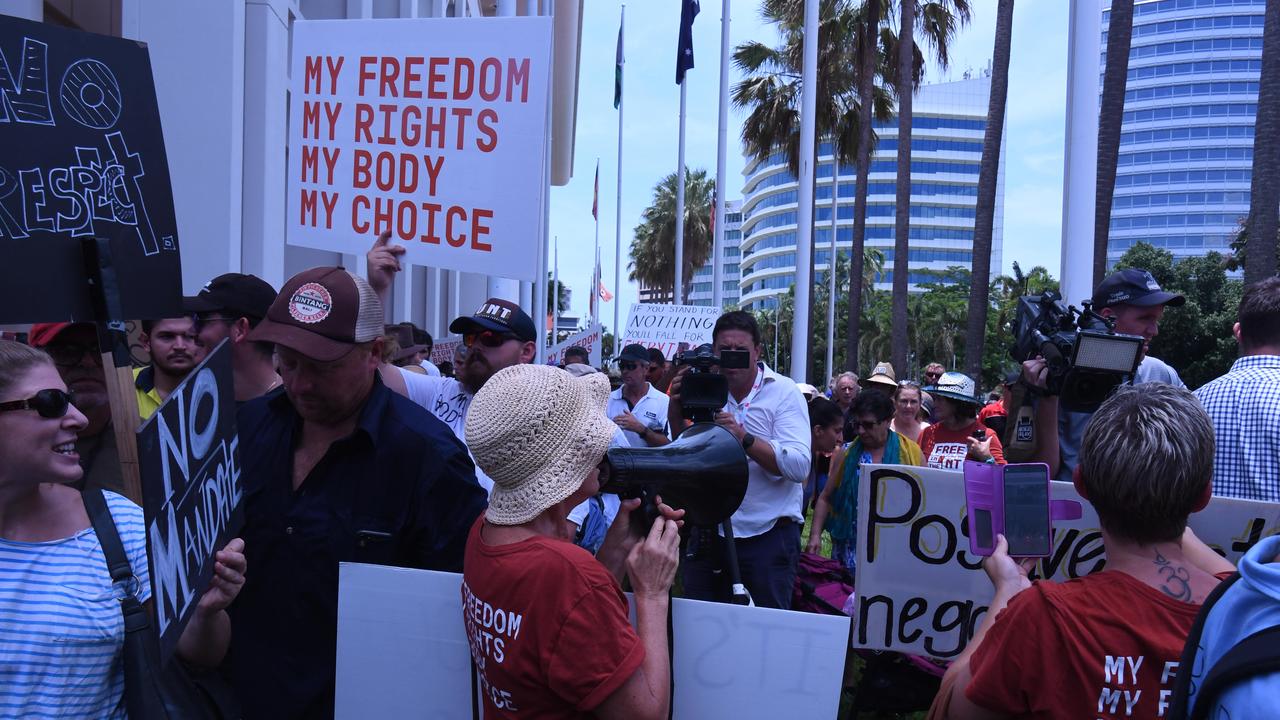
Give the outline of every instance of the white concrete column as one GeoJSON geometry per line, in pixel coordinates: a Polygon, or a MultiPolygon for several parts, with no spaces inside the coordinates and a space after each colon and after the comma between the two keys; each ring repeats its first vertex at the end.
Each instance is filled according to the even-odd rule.
{"type": "Polygon", "coordinates": [[[241,271],[257,275],[278,289],[287,278],[285,271],[287,110],[288,106],[290,10],[287,0],[256,0],[247,3],[245,12],[244,141],[242,186],[241,271]]]}
{"type": "Polygon", "coordinates": [[[1101,20],[1101,0],[1071,0],[1070,5],[1063,211],[1060,276],[1063,299],[1070,304],[1076,304],[1092,295],[1093,247],[1096,193],[1098,125],[1100,84],[1101,20]]]}

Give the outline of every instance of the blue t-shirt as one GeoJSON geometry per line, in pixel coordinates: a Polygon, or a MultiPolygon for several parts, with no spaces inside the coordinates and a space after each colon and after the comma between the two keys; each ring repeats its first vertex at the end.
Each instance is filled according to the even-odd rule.
{"type": "MultiPolygon", "coordinates": [[[[1242,640],[1260,630],[1280,624],[1280,563],[1272,562],[1280,553],[1280,536],[1271,536],[1260,541],[1243,556],[1238,567],[1241,578],[1232,585],[1211,608],[1205,621],[1192,672],[1191,692],[1187,704],[1188,711],[1194,706],[1195,690],[1200,680],[1224,654],[1242,640]]],[[[1280,697],[1280,674],[1260,675],[1232,687],[1220,695],[1218,703],[1208,714],[1209,718],[1257,718],[1273,716],[1280,697]]]]}
{"type": "MultiPolygon", "coordinates": [[[[6,628],[0,634],[0,718],[127,718],[123,698],[124,677],[121,652],[124,635],[120,601],[125,589],[114,587],[95,531],[91,526],[70,537],[41,543],[26,543],[0,539],[0,627],[6,628]]],[[[150,596],[143,510],[122,496],[105,490],[106,501],[139,584],[139,600],[145,602],[150,596]]]]}
{"type": "MultiPolygon", "coordinates": [[[[1055,479],[1064,482],[1072,482],[1072,474],[1078,462],[1079,451],[1085,429],[1093,414],[1092,412],[1073,412],[1064,410],[1059,408],[1059,432],[1060,466],[1059,471],[1055,479]]],[[[1187,389],[1176,370],[1157,358],[1146,356],[1140,363],[1133,380],[1134,385],[1156,382],[1168,384],[1178,388],[1187,389]]]]}

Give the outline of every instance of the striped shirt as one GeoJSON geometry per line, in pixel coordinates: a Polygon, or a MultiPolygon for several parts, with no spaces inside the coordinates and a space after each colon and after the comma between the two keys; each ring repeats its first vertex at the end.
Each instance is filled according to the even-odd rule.
{"type": "MultiPolygon", "coordinates": [[[[113,586],[96,533],[91,526],[70,537],[47,542],[29,543],[0,539],[0,661],[0,718],[127,718],[123,698],[123,621],[119,601],[125,590],[113,586]]],[[[107,503],[139,583],[139,599],[144,602],[150,595],[143,511],[121,495],[105,492],[107,503]]]]}
{"type": "Polygon", "coordinates": [[[1280,501],[1280,355],[1252,355],[1238,358],[1228,373],[1204,385],[1194,393],[1212,420],[1216,439],[1213,485],[1213,495],[1274,502],[1280,501]]]}

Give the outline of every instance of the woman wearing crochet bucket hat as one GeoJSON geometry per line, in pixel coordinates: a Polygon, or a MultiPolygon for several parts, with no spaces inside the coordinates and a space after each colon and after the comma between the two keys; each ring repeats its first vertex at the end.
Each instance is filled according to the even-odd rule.
{"type": "Polygon", "coordinates": [[[927,465],[935,468],[959,470],[966,459],[1005,465],[1001,443],[997,436],[978,422],[977,415],[982,403],[977,394],[976,384],[972,378],[960,372],[945,372],[935,384],[924,388],[935,400],[934,414],[937,422],[925,428],[920,434],[919,443],[927,465]]]}
{"type": "Polygon", "coordinates": [[[465,424],[466,441],[478,465],[494,482],[488,509],[472,528],[464,558],[463,619],[485,699],[485,718],[527,717],[570,718],[666,718],[670,702],[667,620],[669,593],[678,563],[680,512],[660,504],[662,514],[643,537],[631,530],[629,517],[640,501],[624,502],[596,558],[572,543],[574,529],[566,519],[571,508],[598,492],[604,456],[617,428],[604,412],[610,388],[607,377],[598,373],[575,377],[555,367],[521,364],[501,370],[474,396],[465,424]],[[634,592],[637,628],[628,622],[628,606],[618,582],[626,575],[634,592]]]}

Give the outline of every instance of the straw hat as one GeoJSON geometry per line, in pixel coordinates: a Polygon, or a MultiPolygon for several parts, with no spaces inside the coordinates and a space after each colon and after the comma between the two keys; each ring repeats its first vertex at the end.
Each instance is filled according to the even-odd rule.
{"type": "Polygon", "coordinates": [[[480,468],[494,481],[485,518],[495,525],[515,525],[530,521],[548,508],[571,496],[600,461],[614,436],[615,425],[604,413],[610,389],[608,379],[599,372],[576,378],[558,368],[526,364],[508,367],[495,374],[475,396],[470,405],[465,424],[466,443],[480,468]]]}
{"type": "Polygon", "coordinates": [[[861,381],[861,387],[865,389],[871,388],[875,388],[891,394],[897,389],[896,375],[891,364],[887,362],[881,362],[876,365],[870,375],[861,381]]]}
{"type": "Polygon", "coordinates": [[[981,399],[977,395],[976,384],[972,378],[960,372],[946,372],[941,376],[936,384],[925,387],[926,391],[935,396],[939,396],[975,405],[982,405],[981,399]]]}

